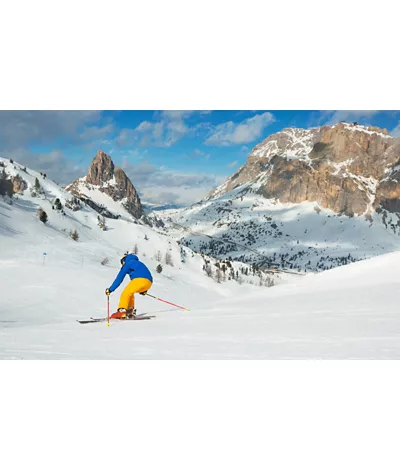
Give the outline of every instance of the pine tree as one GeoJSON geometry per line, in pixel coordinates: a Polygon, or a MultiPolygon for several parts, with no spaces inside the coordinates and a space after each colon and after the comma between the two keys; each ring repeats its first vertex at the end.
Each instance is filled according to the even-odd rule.
{"type": "Polygon", "coordinates": [[[136,243],[133,249],[133,253],[135,254],[138,254],[139,250],[138,251],[138,246],[136,243]]]}
{"type": "Polygon", "coordinates": [[[35,178],[34,189],[38,192],[39,192],[41,188],[38,178],[37,177],[35,178]]]}
{"type": "Polygon", "coordinates": [[[165,263],[170,266],[173,266],[173,262],[171,253],[168,250],[165,255],[165,263]]]}
{"type": "Polygon", "coordinates": [[[163,269],[161,264],[158,264],[156,268],[156,271],[159,275],[162,271],[162,269],[163,269]]]}
{"type": "Polygon", "coordinates": [[[0,195],[6,195],[10,197],[10,198],[14,195],[13,184],[11,180],[10,180],[5,172],[4,168],[0,174],[0,195]]]}
{"type": "Polygon", "coordinates": [[[62,210],[62,206],[63,207],[61,202],[59,198],[56,198],[54,202],[54,207],[55,205],[56,210],[62,210]]]}
{"type": "Polygon", "coordinates": [[[47,223],[48,219],[47,213],[41,208],[37,211],[38,218],[39,216],[39,220],[45,224],[47,223]]]}
{"type": "Polygon", "coordinates": [[[79,235],[76,229],[72,232],[71,230],[70,234],[71,238],[75,241],[78,241],[79,239],[79,235]]]}

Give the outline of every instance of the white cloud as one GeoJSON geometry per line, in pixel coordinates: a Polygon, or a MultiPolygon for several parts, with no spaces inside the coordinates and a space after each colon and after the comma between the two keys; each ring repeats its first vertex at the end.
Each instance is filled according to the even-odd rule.
{"type": "Polygon", "coordinates": [[[160,204],[174,204],[189,205],[198,201],[208,194],[212,190],[224,181],[227,177],[216,177],[215,175],[203,174],[191,174],[179,172],[156,166],[148,161],[144,161],[136,165],[129,163],[125,160],[122,166],[136,188],[144,201],[160,204]]]}
{"type": "Polygon", "coordinates": [[[135,144],[141,147],[148,147],[152,146],[165,147],[169,147],[189,134],[197,131],[202,125],[189,126],[186,121],[189,117],[195,114],[205,115],[212,111],[192,111],[186,110],[184,111],[172,110],[170,111],[161,111],[155,113],[155,122],[147,121],[141,122],[136,128],[132,129],[127,128],[122,129],[116,140],[117,144],[123,146],[135,144]]]}
{"type": "Polygon", "coordinates": [[[322,111],[320,116],[322,124],[327,125],[332,125],[337,123],[341,121],[349,122],[360,121],[364,119],[369,119],[381,111],[375,110],[341,110],[337,111],[322,111]]]}
{"type": "Polygon", "coordinates": [[[63,186],[71,183],[79,177],[84,176],[87,172],[87,166],[81,166],[67,158],[61,151],[55,150],[45,154],[43,153],[34,153],[22,148],[9,151],[4,151],[0,152],[0,156],[6,158],[11,158],[15,161],[32,169],[33,170],[46,173],[48,177],[57,183],[63,186]]]}
{"type": "Polygon", "coordinates": [[[210,153],[206,153],[201,150],[197,148],[195,148],[192,152],[188,152],[187,154],[183,156],[183,159],[188,160],[208,160],[211,158],[211,154],[210,153]]]}
{"type": "Polygon", "coordinates": [[[258,114],[239,123],[235,123],[231,121],[217,125],[212,129],[211,134],[205,142],[205,144],[211,145],[224,146],[248,143],[260,138],[264,129],[276,120],[270,112],[266,112],[262,114],[258,114]]]}
{"type": "MultiPolygon", "coordinates": [[[[83,132],[79,134],[79,140],[87,141],[91,141],[97,139],[103,139],[103,143],[105,143],[104,138],[110,135],[114,131],[115,127],[113,123],[111,123],[104,126],[94,126],[86,127],[83,132]]],[[[108,140],[107,143],[111,143],[108,140]]]]}
{"type": "Polygon", "coordinates": [[[101,111],[0,111],[0,141],[2,148],[12,149],[16,149],[31,143],[49,143],[57,139],[76,140],[80,132],[100,119],[101,115],[101,111]]]}
{"type": "Polygon", "coordinates": [[[400,137],[400,121],[399,121],[397,126],[392,130],[391,129],[390,134],[394,137],[400,137]]]}
{"type": "Polygon", "coordinates": [[[238,164],[238,160],[236,160],[232,162],[227,165],[229,168],[233,168],[234,167],[238,164]]]}

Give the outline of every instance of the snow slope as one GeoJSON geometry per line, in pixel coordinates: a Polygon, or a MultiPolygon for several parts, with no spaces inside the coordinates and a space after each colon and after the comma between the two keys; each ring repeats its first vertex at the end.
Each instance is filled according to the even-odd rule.
{"type": "MultiPolygon", "coordinates": [[[[218,284],[202,273],[203,258],[187,250],[185,263],[180,262],[180,249],[174,240],[143,225],[119,219],[107,220],[108,230],[103,232],[97,225],[97,213],[87,206],[76,212],[65,208],[65,215],[51,209],[51,199],[58,196],[63,202],[71,196],[53,183],[28,169],[28,189],[10,205],[0,197],[0,359],[185,359],[364,358],[400,359],[400,316],[398,310],[398,291],[400,287],[400,253],[391,253],[321,273],[288,278],[284,284],[269,289],[233,282],[218,284]],[[119,270],[119,258],[126,249],[130,249],[138,244],[139,255],[150,266],[155,278],[152,294],[189,308],[190,312],[176,309],[154,299],[137,296],[137,310],[156,314],[156,319],[139,322],[113,322],[109,328],[105,323],[82,325],[74,320],[106,315],[105,288],[109,286],[119,270]],[[175,266],[165,266],[161,274],[156,273],[155,250],[165,251],[170,249],[175,266]],[[37,176],[46,194],[31,198],[30,190],[37,176]],[[34,215],[40,205],[48,212],[49,222],[45,225],[34,215]],[[81,238],[76,243],[68,235],[69,231],[77,229],[81,238]],[[111,258],[108,267],[99,263],[105,257],[111,258]]],[[[112,311],[116,309],[120,290],[111,297],[112,311]]],[[[5,161],[8,172],[20,170],[12,165],[5,161]]]]}
{"type": "MultiPolygon", "coordinates": [[[[3,288],[0,303],[0,358],[7,359],[226,359],[318,358],[341,359],[355,358],[400,359],[400,317],[398,305],[398,292],[400,288],[400,253],[389,254],[315,275],[310,274],[294,283],[261,290],[250,286],[233,291],[202,278],[195,284],[187,276],[175,275],[173,281],[167,277],[156,275],[153,293],[191,308],[190,312],[171,309],[166,305],[149,298],[137,298],[137,306],[141,312],[155,312],[156,319],[139,322],[113,322],[109,328],[104,323],[81,325],[74,320],[90,315],[105,315],[103,288],[109,284],[116,270],[109,268],[100,269],[96,264],[87,262],[83,265],[57,259],[44,266],[32,257],[6,258],[2,250],[0,273],[3,288]]],[[[114,295],[112,301],[114,307],[118,297],[114,295]]]]}

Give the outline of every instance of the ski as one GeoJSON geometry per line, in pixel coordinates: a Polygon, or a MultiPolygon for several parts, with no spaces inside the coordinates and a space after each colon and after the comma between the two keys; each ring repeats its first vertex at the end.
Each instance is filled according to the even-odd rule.
{"type": "Polygon", "coordinates": [[[106,318],[90,318],[92,319],[82,320],[75,320],[79,323],[82,324],[93,323],[105,321],[108,319],[106,318]]]}
{"type": "MultiPolygon", "coordinates": [[[[116,319],[110,318],[110,320],[123,321],[144,320],[155,318],[155,316],[144,314],[139,314],[135,316],[134,317],[121,319],[116,319]]],[[[81,324],[94,323],[107,321],[109,319],[106,317],[98,318],[90,317],[90,319],[84,320],[77,320],[77,322],[81,324]]]]}

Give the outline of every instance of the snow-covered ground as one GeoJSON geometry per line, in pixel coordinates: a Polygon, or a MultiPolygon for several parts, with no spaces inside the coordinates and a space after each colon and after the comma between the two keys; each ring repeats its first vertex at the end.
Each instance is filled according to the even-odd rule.
{"type": "MultiPolygon", "coordinates": [[[[35,259],[21,253],[7,258],[1,250],[0,275],[2,282],[2,294],[0,300],[0,357],[4,359],[91,359],[228,359],[317,358],[400,358],[400,316],[398,304],[398,293],[400,289],[400,253],[385,255],[315,275],[311,274],[292,283],[268,289],[221,286],[204,277],[189,278],[178,273],[171,275],[172,279],[156,274],[153,294],[188,307],[190,311],[175,310],[155,300],[138,296],[137,305],[140,312],[153,312],[157,317],[149,321],[135,322],[113,322],[109,328],[103,323],[82,325],[74,321],[93,315],[102,317],[107,309],[103,290],[111,283],[117,267],[106,268],[88,260],[81,265],[78,258],[70,261],[57,255],[48,259],[43,267],[39,256],[35,259]]],[[[116,306],[118,294],[112,296],[112,306],[116,306]]]]}
{"type": "MultiPolygon", "coordinates": [[[[58,196],[63,204],[70,195],[53,183],[28,169],[28,189],[10,205],[0,197],[0,359],[188,359],[365,358],[400,359],[400,317],[398,303],[398,292],[400,288],[400,253],[394,252],[318,274],[288,277],[284,283],[270,289],[233,282],[218,284],[203,273],[201,256],[188,254],[185,263],[181,262],[179,246],[168,236],[154,231],[149,227],[121,219],[107,221],[108,231],[102,231],[97,224],[97,213],[87,206],[76,212],[64,208],[65,216],[51,208],[51,201],[58,196]],[[155,282],[150,293],[191,309],[187,311],[175,309],[154,299],[137,296],[137,311],[153,313],[157,317],[148,321],[112,322],[110,328],[104,323],[81,325],[75,320],[106,315],[105,288],[110,285],[118,271],[120,255],[137,244],[140,258],[147,263],[154,274],[155,282]],[[157,262],[155,255],[156,250],[171,251],[174,266],[164,266],[162,273],[156,274],[157,262]],[[30,189],[36,176],[40,179],[45,195],[31,198],[30,189]],[[45,226],[34,214],[40,205],[48,212],[49,220],[45,226]],[[75,242],[67,234],[75,228],[79,233],[79,241],[75,242]],[[110,258],[109,266],[100,265],[105,256],[110,258]]],[[[120,288],[111,298],[112,312],[117,306],[120,288]]]]}

